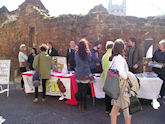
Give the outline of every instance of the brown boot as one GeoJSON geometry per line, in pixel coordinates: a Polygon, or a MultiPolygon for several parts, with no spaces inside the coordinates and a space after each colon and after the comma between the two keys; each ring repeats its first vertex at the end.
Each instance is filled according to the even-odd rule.
{"type": "Polygon", "coordinates": [[[38,98],[35,98],[33,101],[33,103],[38,103],[39,99],[38,101],[38,98]]]}
{"type": "Polygon", "coordinates": [[[42,102],[46,102],[46,99],[44,98],[42,98],[42,102]]]}

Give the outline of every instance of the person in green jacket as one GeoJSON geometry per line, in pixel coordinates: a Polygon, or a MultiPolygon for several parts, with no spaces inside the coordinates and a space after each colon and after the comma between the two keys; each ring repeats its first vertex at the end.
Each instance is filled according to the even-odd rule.
{"type": "MultiPolygon", "coordinates": [[[[39,55],[40,57],[40,61],[39,59],[40,63],[39,67],[40,73],[40,78],[42,82],[43,94],[42,98],[42,102],[46,102],[45,96],[46,90],[46,81],[50,79],[52,77],[50,76],[52,65],[51,57],[47,54],[47,50],[48,50],[46,45],[44,44],[40,46],[40,51],[41,53],[34,58],[33,67],[36,71],[36,69],[38,64],[39,55]]],[[[38,103],[38,87],[35,87],[35,99],[33,101],[34,103],[38,103]]]]}
{"type": "MultiPolygon", "coordinates": [[[[110,67],[110,63],[109,58],[110,58],[112,54],[112,50],[114,45],[114,42],[110,41],[107,41],[106,44],[106,49],[107,51],[104,55],[102,59],[102,66],[103,70],[101,78],[101,82],[105,82],[107,74],[107,70],[108,71],[110,67]]],[[[106,107],[105,113],[109,114],[111,111],[112,107],[111,102],[111,98],[109,96],[105,95],[105,99],[106,107]]]]}

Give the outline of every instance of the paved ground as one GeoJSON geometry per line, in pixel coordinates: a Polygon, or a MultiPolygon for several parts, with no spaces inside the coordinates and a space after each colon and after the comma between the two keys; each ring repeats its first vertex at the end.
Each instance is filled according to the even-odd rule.
{"type": "MultiPolygon", "coordinates": [[[[37,104],[32,103],[33,97],[33,95],[27,95],[23,93],[23,92],[19,90],[19,85],[15,90],[12,84],[11,89],[10,96],[6,98],[6,94],[0,94],[0,116],[3,116],[6,120],[4,124],[110,124],[110,120],[109,116],[104,113],[104,100],[96,100],[96,104],[94,107],[92,104],[92,100],[89,100],[88,105],[88,110],[84,112],[79,111],[77,106],[66,105],[64,101],[61,102],[57,101],[58,97],[53,97],[47,96],[48,103],[43,103],[41,102],[37,104]]],[[[161,101],[161,108],[158,110],[154,110],[149,104],[147,105],[143,105],[143,111],[140,112],[133,115],[132,124],[165,124],[165,104],[164,105],[161,101]]],[[[118,118],[118,124],[124,124],[123,121],[123,117],[121,114],[118,118]]]]}

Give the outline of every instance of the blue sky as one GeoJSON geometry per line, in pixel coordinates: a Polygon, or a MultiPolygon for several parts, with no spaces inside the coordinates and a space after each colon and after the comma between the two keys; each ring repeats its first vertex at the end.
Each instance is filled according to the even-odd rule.
{"type": "MultiPolygon", "coordinates": [[[[95,5],[101,4],[99,3],[103,4],[107,9],[109,0],[41,0],[42,2],[49,11],[50,15],[53,16],[57,16],[63,14],[87,14],[91,8],[92,9],[95,5]]],[[[165,6],[165,0],[127,0],[127,15],[141,17],[153,16],[158,15],[165,15],[165,9],[164,4],[165,6]]],[[[26,0],[0,0],[0,6],[1,8],[4,4],[10,11],[17,9],[19,5],[25,1],[26,0]]],[[[113,0],[113,4],[119,4],[123,1],[121,0],[113,0]]]]}

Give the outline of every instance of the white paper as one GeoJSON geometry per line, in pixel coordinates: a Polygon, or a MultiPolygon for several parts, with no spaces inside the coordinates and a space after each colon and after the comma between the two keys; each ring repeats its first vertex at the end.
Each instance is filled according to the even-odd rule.
{"type": "Polygon", "coordinates": [[[161,63],[155,63],[152,61],[151,60],[148,64],[148,66],[151,66],[156,68],[160,68],[160,70],[163,66],[163,64],[161,63]]]}

